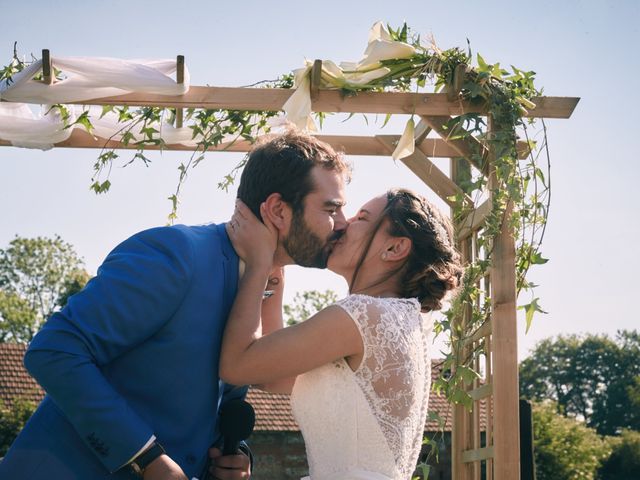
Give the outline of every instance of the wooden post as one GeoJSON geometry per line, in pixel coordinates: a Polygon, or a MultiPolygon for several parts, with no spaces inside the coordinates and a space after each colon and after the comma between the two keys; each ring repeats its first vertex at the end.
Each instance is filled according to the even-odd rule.
{"type": "MultiPolygon", "coordinates": [[[[473,427],[472,416],[463,405],[454,405],[453,409],[452,434],[452,480],[473,480],[473,463],[468,463],[463,460],[463,452],[472,448],[473,442],[472,432],[473,427]]],[[[463,163],[465,159],[453,158],[450,161],[451,179],[458,185],[462,177],[467,166],[463,163]]],[[[466,265],[472,261],[472,235],[458,243],[458,248],[460,252],[462,261],[466,265]]],[[[458,345],[452,344],[452,348],[457,348],[461,349],[461,355],[464,359],[472,345],[464,343],[464,339],[457,339],[458,345]]],[[[464,325],[470,318],[468,308],[464,313],[463,317],[453,320],[461,323],[464,331],[464,325]]]]}
{"type": "Polygon", "coordinates": [[[321,80],[322,66],[322,60],[316,59],[313,64],[311,73],[310,92],[310,97],[312,102],[318,99],[319,93],[319,89],[321,80]]]}
{"type": "Polygon", "coordinates": [[[42,49],[42,61],[43,79],[43,83],[50,85],[54,83],[55,75],[52,66],[50,55],[50,51],[47,49],[42,49]]]}
{"type": "MultiPolygon", "coordinates": [[[[184,71],[185,59],[183,55],[178,55],[176,62],[177,67],[176,74],[176,84],[184,84],[184,71]]],[[[182,108],[176,108],[176,123],[175,121],[176,128],[183,128],[183,117],[184,113],[182,108]]]]}
{"type": "MultiPolygon", "coordinates": [[[[494,239],[491,263],[491,290],[493,346],[494,423],[493,427],[494,439],[494,480],[520,480],[519,411],[516,308],[515,252],[515,241],[509,230],[508,220],[504,220],[500,233],[494,239]]],[[[495,166],[491,165],[489,184],[491,190],[497,186],[495,166]]],[[[488,117],[489,135],[492,135],[493,125],[491,117],[488,117]]],[[[506,214],[507,218],[511,213],[513,205],[509,205],[506,214]]],[[[494,162],[494,154],[490,152],[490,161],[494,162]]]]}
{"type": "Polygon", "coordinates": [[[447,96],[449,101],[454,101],[458,99],[461,90],[464,83],[464,78],[466,71],[466,64],[460,64],[456,66],[453,74],[452,85],[448,88],[447,96]]]}

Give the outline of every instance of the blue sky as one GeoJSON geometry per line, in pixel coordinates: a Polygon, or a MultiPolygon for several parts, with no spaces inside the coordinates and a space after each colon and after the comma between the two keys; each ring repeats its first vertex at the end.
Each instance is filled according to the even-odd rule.
{"type": "MultiPolygon", "coordinates": [[[[114,1],[108,2],[46,1],[14,2],[0,0],[3,27],[0,31],[0,63],[9,62],[15,40],[21,53],[29,55],[48,47],[54,56],[106,56],[124,58],[170,58],[184,54],[194,85],[239,86],[278,76],[302,65],[304,59],[358,60],[365,48],[369,27],[379,19],[396,26],[405,20],[418,33],[434,36],[440,47],[466,46],[466,38],[487,61],[537,71],[537,83],[547,95],[582,97],[571,120],[548,120],[552,167],[552,206],[543,254],[551,262],[533,271],[530,277],[540,285],[536,294],[549,314],[536,317],[530,332],[518,338],[521,358],[540,339],[561,333],[614,333],[618,329],[638,328],[640,318],[635,302],[640,261],[634,247],[640,234],[640,206],[636,186],[640,173],[634,112],[640,105],[637,82],[640,77],[640,2],[633,0],[511,2],[506,0],[443,2],[422,1],[314,2],[213,2],[114,1]]],[[[176,165],[187,154],[170,152],[152,156],[153,162],[148,168],[136,165],[113,171],[111,192],[98,198],[88,190],[96,150],[60,149],[46,152],[0,147],[0,203],[3,215],[0,224],[0,245],[5,246],[15,236],[60,235],[74,245],[92,273],[111,248],[135,231],[164,223],[178,174],[176,165]]],[[[187,180],[179,213],[181,223],[223,222],[231,213],[234,194],[217,191],[216,184],[241,159],[241,154],[209,154],[187,180]]],[[[352,157],[355,177],[347,192],[351,214],[366,200],[392,186],[407,186],[435,198],[404,166],[386,158],[352,157]]],[[[344,293],[345,283],[328,272],[292,268],[288,275],[289,299],[297,289],[330,288],[344,293]]],[[[328,122],[326,133],[356,134],[380,131],[356,117],[344,124],[338,119],[328,122]]],[[[398,118],[380,133],[400,133],[405,119],[398,118]]]]}

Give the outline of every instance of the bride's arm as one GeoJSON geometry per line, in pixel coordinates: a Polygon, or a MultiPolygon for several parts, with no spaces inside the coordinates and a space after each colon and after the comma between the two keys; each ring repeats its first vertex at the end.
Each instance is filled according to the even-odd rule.
{"type": "MultiPolygon", "coordinates": [[[[268,277],[266,289],[272,293],[272,295],[263,299],[261,307],[261,336],[268,335],[284,327],[283,310],[284,274],[284,268],[278,267],[272,270],[268,277]]],[[[290,377],[266,384],[254,385],[262,390],[273,393],[283,393],[290,394],[295,382],[296,377],[290,377]]]]}
{"type": "MultiPolygon", "coordinates": [[[[220,376],[223,380],[236,385],[245,384],[261,385],[272,391],[289,391],[296,375],[343,357],[360,354],[363,349],[361,337],[355,324],[345,311],[336,306],[327,308],[306,321],[291,327],[271,330],[274,323],[265,317],[264,333],[262,337],[260,316],[263,305],[262,295],[271,269],[275,241],[273,226],[263,226],[244,206],[240,205],[235,229],[227,228],[232,241],[239,253],[247,262],[245,273],[240,282],[238,292],[228,320],[223,339],[220,361],[220,376]]],[[[282,316],[281,310],[276,313],[275,301],[272,312],[265,304],[266,311],[275,316],[282,316]]]]}

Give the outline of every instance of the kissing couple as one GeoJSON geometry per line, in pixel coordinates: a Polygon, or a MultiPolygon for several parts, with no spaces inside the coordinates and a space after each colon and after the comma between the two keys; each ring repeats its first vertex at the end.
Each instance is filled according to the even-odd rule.
{"type": "Polygon", "coordinates": [[[0,478],[75,480],[109,479],[188,480],[193,478],[250,479],[253,458],[246,443],[233,455],[222,455],[219,413],[229,401],[244,397],[249,384],[271,392],[290,393],[293,413],[304,436],[311,480],[406,480],[412,476],[421,447],[430,387],[430,315],[461,282],[462,269],[449,220],[422,196],[405,189],[392,189],[367,201],[349,220],[344,216],[345,186],[351,173],[342,156],[317,138],[291,130],[256,146],[249,154],[240,181],[235,211],[229,222],[215,225],[158,227],[135,234],[112,251],[83,290],[70,298],[66,306],[52,315],[30,343],[24,365],[48,393],[0,464],[0,478]],[[347,280],[350,295],[296,325],[283,329],[282,301],[285,282],[283,267],[291,264],[331,270],[347,280]]]}

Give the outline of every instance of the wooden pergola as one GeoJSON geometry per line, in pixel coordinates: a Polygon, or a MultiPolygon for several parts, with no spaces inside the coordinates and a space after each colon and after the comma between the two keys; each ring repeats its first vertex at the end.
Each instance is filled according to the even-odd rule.
{"type": "MultiPolygon", "coordinates": [[[[516,480],[520,477],[519,405],[516,310],[515,241],[504,225],[501,232],[494,241],[489,278],[485,280],[485,287],[491,299],[491,318],[468,337],[462,340],[462,349],[468,352],[480,350],[484,351],[484,366],[476,360],[476,369],[484,374],[470,386],[468,392],[473,400],[473,409],[469,412],[462,406],[454,406],[452,441],[453,480],[480,480],[484,464],[487,479],[502,480],[516,480]],[[486,411],[486,424],[480,421],[480,403],[486,411]]],[[[454,116],[469,113],[488,114],[484,108],[460,100],[455,87],[447,93],[364,92],[346,97],[336,90],[318,89],[319,79],[316,73],[311,82],[312,111],[317,112],[337,112],[371,114],[412,114],[421,117],[415,131],[415,152],[401,161],[436,194],[453,208],[452,196],[464,194],[459,185],[460,170],[476,166],[472,156],[479,146],[474,138],[463,140],[447,139],[446,123],[454,116]],[[450,158],[450,172],[446,173],[433,163],[429,158],[450,158]],[[426,138],[433,130],[440,138],[426,138]]],[[[146,106],[177,108],[177,122],[181,127],[183,109],[192,108],[260,111],[280,111],[294,90],[271,88],[237,88],[192,86],[184,96],[167,96],[136,93],[76,102],[83,105],[146,106]]],[[[346,135],[316,135],[322,140],[349,155],[389,156],[394,150],[401,135],[350,136],[346,135]]],[[[476,247],[477,233],[491,209],[491,199],[488,191],[489,198],[456,226],[457,242],[465,262],[473,262],[479,254],[476,247]]],[[[528,117],[568,119],[580,99],[572,97],[539,97],[532,99],[536,106],[528,112],[528,117]]],[[[53,145],[58,148],[137,149],[135,144],[126,145],[117,141],[97,138],[77,128],[67,140],[53,145]]],[[[211,147],[208,151],[248,152],[253,145],[245,140],[211,147]]],[[[480,146],[488,166],[480,173],[488,177],[489,189],[494,184],[491,151],[480,146]]],[[[198,148],[176,144],[163,146],[162,150],[192,150],[198,148]]],[[[523,158],[529,154],[526,142],[519,142],[518,151],[523,158]]],[[[45,82],[52,82],[51,71],[45,62],[43,67],[45,82]]],[[[179,83],[184,58],[179,56],[177,78],[179,83]]],[[[9,142],[0,140],[0,146],[10,146],[9,142]]],[[[160,147],[148,145],[145,150],[154,150],[160,147]]]]}

